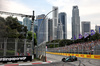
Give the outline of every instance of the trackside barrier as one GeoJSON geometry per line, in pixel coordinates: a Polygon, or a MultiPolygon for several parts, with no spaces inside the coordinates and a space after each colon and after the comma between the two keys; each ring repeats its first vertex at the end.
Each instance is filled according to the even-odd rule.
{"type": "Polygon", "coordinates": [[[37,45],[34,49],[34,53],[36,56],[36,58],[38,58],[43,61],[46,62],[46,42],[42,42],[41,44],[37,45]]]}
{"type": "Polygon", "coordinates": [[[13,38],[0,38],[0,63],[14,62],[23,61],[30,61],[28,60],[32,61],[32,50],[31,45],[32,47],[32,41],[27,39],[23,39],[13,38]]]}
{"type": "Polygon", "coordinates": [[[52,54],[58,55],[69,56],[74,56],[83,58],[87,58],[96,59],[100,59],[100,55],[96,55],[86,54],[78,54],[66,53],[59,53],[51,52],[47,52],[45,53],[52,54]]]}

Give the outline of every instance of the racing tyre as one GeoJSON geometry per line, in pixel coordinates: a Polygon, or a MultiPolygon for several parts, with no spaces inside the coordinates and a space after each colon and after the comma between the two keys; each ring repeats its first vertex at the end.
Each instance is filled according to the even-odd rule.
{"type": "Polygon", "coordinates": [[[77,61],[77,58],[75,58],[75,61],[77,61]]]}
{"type": "Polygon", "coordinates": [[[65,62],[65,58],[63,58],[62,61],[65,62]]]}

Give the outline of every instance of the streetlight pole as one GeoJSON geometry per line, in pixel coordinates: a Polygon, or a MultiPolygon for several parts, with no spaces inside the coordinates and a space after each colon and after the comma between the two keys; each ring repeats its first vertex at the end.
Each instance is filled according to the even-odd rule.
{"type": "Polygon", "coordinates": [[[42,25],[44,20],[47,16],[49,14],[54,11],[58,9],[57,8],[53,10],[48,13],[47,14],[47,15],[45,15],[40,25],[39,32],[40,32],[41,25],[42,25]]]}
{"type": "MultiPolygon", "coordinates": [[[[44,17],[40,25],[40,27],[38,33],[39,34],[40,33],[40,29],[44,21],[48,14],[49,14],[54,11],[58,9],[58,8],[55,9],[47,13],[44,17]]],[[[44,45],[45,47],[45,54],[44,52],[45,58],[45,62],[46,60],[46,44],[44,45]]],[[[43,33],[43,35],[44,35],[44,34],[43,33]]],[[[44,41],[43,40],[43,42],[44,42],[44,41]]],[[[38,51],[37,50],[37,52],[38,52],[38,51]]]]}

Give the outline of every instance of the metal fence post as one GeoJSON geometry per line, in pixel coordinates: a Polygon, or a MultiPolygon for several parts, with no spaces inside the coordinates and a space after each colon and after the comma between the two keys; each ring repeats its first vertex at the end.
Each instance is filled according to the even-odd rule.
{"type": "Polygon", "coordinates": [[[24,39],[24,55],[26,55],[26,39],[24,39]]]}
{"type": "Polygon", "coordinates": [[[45,46],[45,57],[46,55],[46,42],[44,46],[45,46]]]}
{"type": "Polygon", "coordinates": [[[31,43],[31,50],[32,60],[34,58],[33,55],[34,50],[33,49],[33,44],[32,46],[33,42],[32,40],[31,43]]]}
{"type": "Polygon", "coordinates": [[[79,53],[79,45],[78,47],[78,55],[79,53]]]}
{"type": "Polygon", "coordinates": [[[43,54],[43,45],[41,46],[42,48],[42,56],[43,54]]]}
{"type": "Polygon", "coordinates": [[[37,48],[37,59],[39,56],[39,52],[41,47],[39,45],[37,48]]]}
{"type": "Polygon", "coordinates": [[[33,55],[33,51],[34,52],[36,51],[32,49],[32,41],[30,42],[31,48],[31,55],[33,55]]]}
{"type": "Polygon", "coordinates": [[[7,38],[4,38],[4,56],[6,56],[7,48],[7,38]]]}
{"type": "Polygon", "coordinates": [[[83,53],[83,44],[82,46],[82,55],[83,53]]]}
{"type": "Polygon", "coordinates": [[[15,39],[15,56],[17,56],[17,49],[18,43],[18,39],[15,39]]]}
{"type": "Polygon", "coordinates": [[[96,47],[95,45],[94,52],[93,54],[96,54],[96,47]]]}
{"type": "Polygon", "coordinates": [[[38,51],[39,47],[37,45],[36,50],[36,58],[38,58],[38,51]]]}
{"type": "Polygon", "coordinates": [[[55,47],[55,42],[54,44],[54,49],[55,47]]]}

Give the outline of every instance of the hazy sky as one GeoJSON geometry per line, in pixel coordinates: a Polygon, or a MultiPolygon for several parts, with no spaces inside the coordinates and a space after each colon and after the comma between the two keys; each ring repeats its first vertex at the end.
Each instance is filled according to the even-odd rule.
{"type": "MultiPolygon", "coordinates": [[[[90,21],[91,23],[91,29],[95,29],[95,25],[100,25],[100,0],[0,0],[0,10],[5,11],[19,13],[28,14],[32,14],[33,9],[35,11],[35,15],[46,14],[50,11],[52,10],[52,6],[58,6],[59,10],[59,12],[66,12],[67,16],[67,36],[69,40],[71,37],[72,32],[70,31],[72,31],[71,24],[72,11],[72,7],[75,5],[77,5],[79,9],[80,19],[80,23],[81,25],[81,21],[90,21]]],[[[52,12],[48,17],[52,18],[52,12]]]]}

